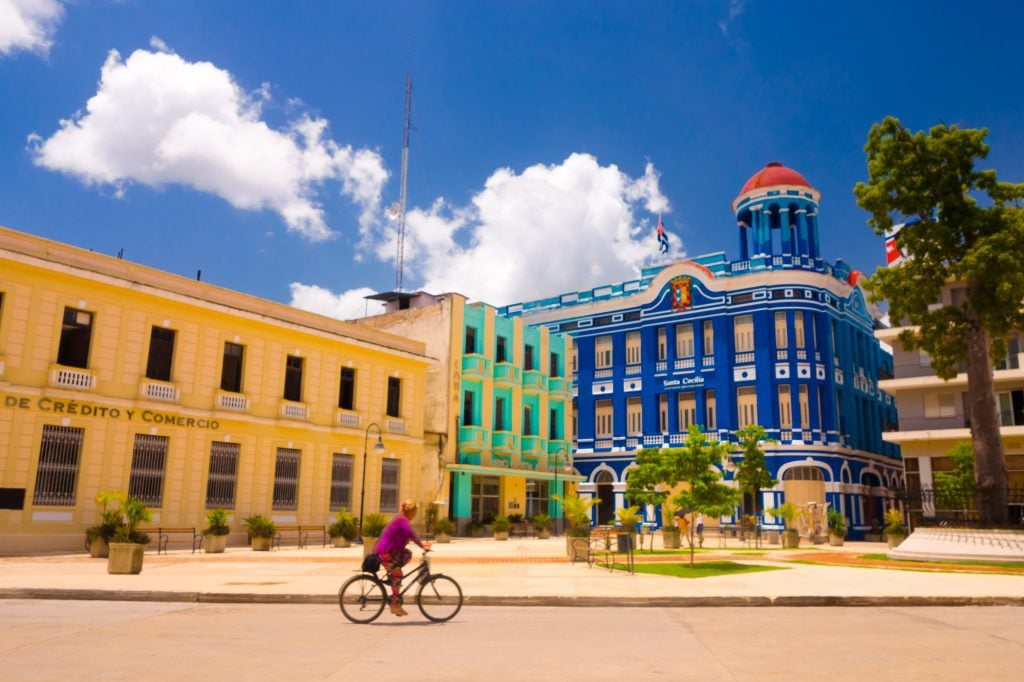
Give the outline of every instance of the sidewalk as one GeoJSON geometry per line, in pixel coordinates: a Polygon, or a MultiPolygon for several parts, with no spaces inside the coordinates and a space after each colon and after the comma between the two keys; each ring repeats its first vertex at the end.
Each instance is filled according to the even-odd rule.
{"type": "MultiPolygon", "coordinates": [[[[824,559],[836,551],[852,555],[883,554],[888,550],[884,543],[848,542],[841,548],[821,546],[782,551],[776,546],[766,546],[761,553],[739,552],[734,545],[698,555],[698,559],[718,559],[777,566],[782,570],[694,579],[627,573],[579,563],[570,564],[565,555],[565,538],[498,540],[459,538],[448,544],[434,545],[432,570],[453,576],[461,585],[468,605],[681,606],[961,605],[966,604],[1024,605],[1024,575],[934,572],[857,567],[824,563],[824,559]],[[820,556],[822,563],[801,563],[820,556]]],[[[341,583],[359,569],[362,547],[286,549],[256,553],[246,547],[229,547],[225,554],[193,554],[185,549],[161,556],[148,549],[140,576],[108,575],[104,559],[92,559],[84,554],[52,554],[28,556],[0,556],[0,598],[18,598],[279,603],[334,603],[341,583]]],[[[652,560],[688,561],[688,554],[671,559],[656,554],[652,560]]],[[[649,560],[650,552],[640,551],[639,561],[649,560]]]]}

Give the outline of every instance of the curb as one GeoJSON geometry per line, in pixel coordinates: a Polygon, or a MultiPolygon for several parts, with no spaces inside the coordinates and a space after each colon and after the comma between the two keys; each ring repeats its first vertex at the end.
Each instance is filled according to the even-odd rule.
{"type": "MultiPolygon", "coordinates": [[[[1024,606],[1024,597],[890,596],[821,596],[743,597],[643,597],[465,596],[465,606],[540,607],[639,607],[678,608],[765,607],[885,607],[1024,606]]],[[[0,599],[169,602],[190,603],[263,604],[336,604],[336,595],[141,591],[82,590],[36,588],[0,588],[0,599]]]]}

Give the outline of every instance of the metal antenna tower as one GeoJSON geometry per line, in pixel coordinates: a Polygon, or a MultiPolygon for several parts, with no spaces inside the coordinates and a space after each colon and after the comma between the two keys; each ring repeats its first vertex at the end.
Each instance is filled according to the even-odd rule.
{"type": "Polygon", "coordinates": [[[406,223],[407,189],[409,153],[409,143],[411,120],[412,74],[407,73],[405,87],[405,104],[403,134],[403,139],[400,184],[399,214],[398,219],[396,273],[396,291],[401,292],[402,286],[404,259],[404,246],[406,223]]]}

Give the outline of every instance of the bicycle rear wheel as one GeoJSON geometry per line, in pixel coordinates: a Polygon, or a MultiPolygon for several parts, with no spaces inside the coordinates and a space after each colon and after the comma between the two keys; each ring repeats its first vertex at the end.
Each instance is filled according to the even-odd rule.
{"type": "Polygon", "coordinates": [[[351,578],[343,584],[339,591],[339,605],[342,612],[347,619],[354,623],[361,624],[369,623],[379,617],[388,601],[384,585],[374,576],[367,574],[361,574],[351,578]]]}
{"type": "Polygon", "coordinates": [[[445,622],[453,618],[459,611],[463,603],[463,597],[460,586],[454,579],[443,575],[435,575],[421,585],[417,594],[417,604],[420,610],[427,619],[434,622],[445,622]]]}

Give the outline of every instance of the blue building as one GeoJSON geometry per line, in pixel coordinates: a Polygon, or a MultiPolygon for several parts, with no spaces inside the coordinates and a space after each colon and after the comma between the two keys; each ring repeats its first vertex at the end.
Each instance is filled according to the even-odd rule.
{"type": "MultiPolygon", "coordinates": [[[[869,305],[858,282],[861,275],[840,261],[830,264],[822,259],[818,220],[819,192],[794,170],[772,162],[749,179],[734,202],[740,258],[730,261],[723,251],[643,270],[638,279],[505,307],[499,312],[573,336],[574,464],[585,480],[578,491],[602,499],[595,509],[595,523],[613,523],[615,509],[624,506],[625,481],[638,448],[682,446],[690,424],[697,424],[714,439],[736,442],[735,431],[749,424],[762,424],[776,443],[764,446],[777,486],[762,492],[761,510],[789,501],[817,511],[819,521],[826,504],[846,515],[852,538],[880,525],[885,508],[894,504],[894,490],[904,483],[898,447],[882,440],[882,432],[896,428],[896,412],[893,397],[877,389],[879,379],[892,378],[892,357],[874,338],[878,312],[869,305]]],[[[738,513],[752,513],[754,500],[747,497],[738,513]]],[[[781,521],[764,517],[766,527],[781,527],[781,521]]],[[[803,528],[806,534],[815,534],[813,521],[803,528]]],[[[658,523],[658,509],[644,511],[658,523]]],[[[724,466],[725,480],[732,480],[731,468],[724,466]]]]}

